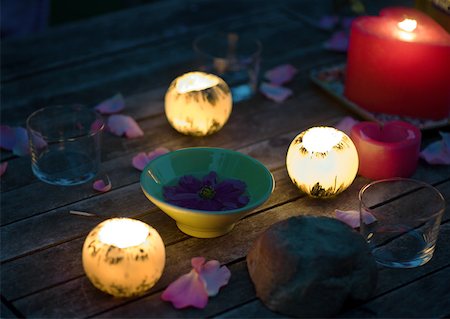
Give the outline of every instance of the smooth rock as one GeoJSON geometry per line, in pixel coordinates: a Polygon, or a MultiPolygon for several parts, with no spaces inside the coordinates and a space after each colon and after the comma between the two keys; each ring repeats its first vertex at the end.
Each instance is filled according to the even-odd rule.
{"type": "Polygon", "coordinates": [[[290,218],[275,224],[265,231],[255,242],[248,254],[247,259],[248,270],[255,287],[257,295],[269,309],[286,315],[304,317],[323,317],[338,314],[347,299],[358,300],[364,300],[371,296],[376,287],[377,277],[377,266],[363,237],[344,223],[333,218],[304,216],[290,218]]]}

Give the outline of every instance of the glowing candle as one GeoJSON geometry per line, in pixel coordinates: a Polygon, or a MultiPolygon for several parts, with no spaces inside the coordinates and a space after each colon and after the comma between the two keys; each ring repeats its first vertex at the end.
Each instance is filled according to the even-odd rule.
{"type": "Polygon", "coordinates": [[[286,158],[286,164],[288,173],[293,183],[300,189],[307,194],[313,197],[331,197],[347,189],[351,184],[356,176],[358,168],[358,155],[355,146],[349,137],[344,133],[332,127],[313,127],[297,135],[291,143],[288,150],[286,158]]]}
{"type": "Polygon", "coordinates": [[[439,24],[423,13],[411,8],[389,8],[381,11],[380,17],[359,17],[352,23],[348,55],[346,80],[344,93],[346,97],[369,111],[383,113],[432,119],[440,119],[448,117],[450,113],[450,36],[439,24]]]}
{"type": "Polygon", "coordinates": [[[359,174],[370,179],[382,179],[394,177],[410,177],[415,171],[418,163],[421,141],[421,133],[419,129],[408,123],[400,121],[393,121],[382,126],[374,122],[362,122],[357,124],[352,128],[351,137],[357,149],[359,156],[359,174]]]}
{"type": "Polygon", "coordinates": [[[175,79],[171,84],[165,96],[165,112],[168,120],[172,127],[184,134],[198,136],[203,136],[212,134],[220,130],[227,121],[230,115],[232,108],[232,99],[229,87],[222,79],[215,75],[209,74],[202,72],[190,72],[175,79]]]}
{"type": "Polygon", "coordinates": [[[140,221],[127,218],[114,218],[105,221],[96,226],[89,234],[84,243],[82,255],[83,265],[86,274],[94,286],[105,292],[118,297],[127,297],[141,294],[152,287],[161,277],[165,263],[165,248],[161,237],[155,229],[140,221]]]}

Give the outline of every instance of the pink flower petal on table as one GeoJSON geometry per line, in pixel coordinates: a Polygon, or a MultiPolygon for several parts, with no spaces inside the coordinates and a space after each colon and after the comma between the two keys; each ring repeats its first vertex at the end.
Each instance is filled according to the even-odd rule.
{"type": "Polygon", "coordinates": [[[15,142],[15,131],[12,127],[4,125],[0,125],[0,147],[7,150],[11,151],[13,149],[15,142]]]}
{"type": "Polygon", "coordinates": [[[93,189],[99,192],[109,192],[107,191],[111,190],[112,186],[111,182],[108,176],[106,176],[106,183],[104,179],[101,179],[94,181],[93,185],[93,189]]]}
{"type": "Polygon", "coordinates": [[[356,120],[352,117],[348,116],[346,116],[337,124],[335,126],[336,129],[340,130],[349,136],[354,125],[355,125],[360,122],[356,120]]]}
{"type": "Polygon", "coordinates": [[[225,266],[220,267],[220,263],[216,260],[211,260],[206,263],[203,267],[200,272],[200,276],[204,281],[206,288],[208,296],[213,296],[217,295],[221,287],[227,285],[231,276],[231,273],[227,267],[225,266]]]}
{"type": "Polygon", "coordinates": [[[102,114],[112,114],[117,113],[121,111],[125,108],[125,101],[121,93],[118,93],[112,97],[102,102],[96,106],[95,105],[95,110],[96,110],[102,114]]]}
{"type": "MultiPolygon", "coordinates": [[[[361,227],[360,226],[360,218],[359,211],[352,210],[348,211],[344,211],[335,209],[335,215],[337,219],[347,224],[353,228],[361,227]]],[[[376,221],[376,219],[373,215],[368,212],[363,211],[363,222],[366,224],[370,224],[376,221]]]]}
{"type": "Polygon", "coordinates": [[[344,31],[338,31],[334,33],[333,34],[329,40],[324,43],[324,47],[327,49],[334,51],[341,52],[346,52],[348,48],[349,38],[348,33],[344,31]]]}
{"type": "Polygon", "coordinates": [[[260,86],[260,91],[263,95],[272,100],[279,103],[282,102],[294,93],[290,89],[275,85],[263,82],[260,86]]]}
{"type": "Polygon", "coordinates": [[[430,164],[437,164],[450,165],[450,133],[446,133],[440,132],[441,136],[442,136],[442,140],[437,141],[430,144],[425,149],[420,152],[420,157],[430,164]]]}
{"type": "Polygon", "coordinates": [[[154,150],[148,153],[142,152],[138,153],[137,155],[133,157],[132,162],[133,167],[134,167],[139,170],[142,171],[149,162],[154,159],[160,156],[169,152],[170,151],[166,148],[162,147],[159,147],[154,150]]]}
{"type": "Polygon", "coordinates": [[[15,155],[21,156],[28,155],[29,153],[29,148],[28,135],[26,129],[25,129],[21,127],[16,127],[15,130],[15,144],[12,150],[15,155]]]}
{"type": "Polygon", "coordinates": [[[129,116],[123,115],[112,115],[108,118],[107,125],[109,130],[114,134],[118,136],[125,136],[128,138],[134,138],[139,137],[144,135],[143,131],[139,126],[134,119],[129,116]]]}
{"type": "Polygon", "coordinates": [[[183,275],[169,285],[164,291],[161,296],[162,300],[171,302],[175,308],[179,309],[191,306],[202,309],[207,305],[208,299],[208,295],[206,291],[204,283],[195,269],[193,269],[187,274],[183,275]]]}
{"type": "Polygon", "coordinates": [[[339,17],[334,15],[330,16],[326,15],[327,16],[322,16],[317,24],[317,27],[324,30],[332,30],[337,25],[339,21],[339,17]]]}
{"type": "Polygon", "coordinates": [[[2,176],[6,171],[8,166],[8,162],[4,162],[0,164],[0,176],[2,176]]]}
{"type": "Polygon", "coordinates": [[[354,17],[345,17],[343,18],[342,18],[340,23],[342,28],[349,30],[350,29],[354,19],[356,18],[354,17]]]}
{"type": "Polygon", "coordinates": [[[290,64],[283,64],[269,70],[265,73],[265,78],[270,81],[271,84],[275,84],[280,85],[288,82],[291,81],[298,71],[295,67],[290,64]]]}

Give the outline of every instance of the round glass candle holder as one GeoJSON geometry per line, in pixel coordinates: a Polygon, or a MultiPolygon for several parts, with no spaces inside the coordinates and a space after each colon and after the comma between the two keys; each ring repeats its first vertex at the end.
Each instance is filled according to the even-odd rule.
{"type": "Polygon", "coordinates": [[[36,177],[45,182],[50,184],[66,186],[81,184],[90,180],[97,174],[100,164],[100,143],[101,133],[104,128],[104,123],[100,116],[93,109],[80,105],[63,105],[46,107],[38,110],[30,115],[27,120],[27,127],[32,165],[32,170],[36,177]]]}
{"type": "Polygon", "coordinates": [[[222,79],[215,75],[202,72],[189,72],[175,79],[171,84],[165,96],[165,110],[166,116],[171,126],[179,132],[187,135],[200,136],[210,135],[220,130],[228,120],[232,110],[232,99],[229,87],[222,79]]]}
{"type": "Polygon", "coordinates": [[[161,277],[165,264],[165,246],[158,232],[147,224],[140,221],[128,218],[114,218],[105,221],[96,226],[87,236],[83,246],[82,257],[83,267],[87,276],[94,286],[106,293],[119,297],[128,297],[142,294],[153,286],[161,277]]]}
{"type": "Polygon", "coordinates": [[[373,182],[362,188],[359,194],[361,221],[360,232],[367,241],[374,257],[379,264],[390,267],[399,268],[409,268],[422,265],[429,261],[433,255],[439,231],[440,224],[445,207],[445,200],[438,190],[430,185],[413,179],[393,178],[373,182]],[[363,215],[371,214],[374,218],[370,218],[370,223],[365,223],[363,215]]]}
{"type": "Polygon", "coordinates": [[[325,198],[332,197],[340,193],[349,187],[355,178],[358,170],[358,155],[355,146],[349,137],[343,132],[331,127],[313,127],[297,135],[291,143],[288,150],[286,158],[286,164],[288,173],[293,183],[301,190],[310,196],[318,198],[325,198]]]}

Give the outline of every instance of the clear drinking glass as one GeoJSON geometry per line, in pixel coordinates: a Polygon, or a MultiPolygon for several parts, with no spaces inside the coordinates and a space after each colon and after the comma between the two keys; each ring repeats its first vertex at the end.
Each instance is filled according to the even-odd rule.
{"type": "Polygon", "coordinates": [[[360,219],[361,223],[360,232],[366,239],[377,262],[382,265],[397,268],[409,268],[422,265],[429,261],[433,255],[443,213],[445,209],[445,200],[438,190],[429,184],[411,179],[393,178],[373,182],[362,188],[359,194],[360,206],[360,219]],[[376,220],[366,218],[369,212],[376,220]]]}
{"type": "Polygon", "coordinates": [[[51,106],[40,109],[31,114],[27,120],[27,126],[33,173],[41,180],[50,184],[67,186],[81,184],[88,181],[94,177],[98,171],[100,163],[100,141],[101,133],[104,127],[104,123],[100,116],[94,110],[81,105],[67,105],[63,106],[51,106]]]}
{"type": "Polygon", "coordinates": [[[231,89],[234,103],[251,98],[257,90],[261,56],[262,46],[260,41],[250,36],[236,33],[210,33],[196,38],[193,44],[194,49],[197,55],[200,70],[208,73],[212,73],[217,75],[223,79],[231,89]]]}

